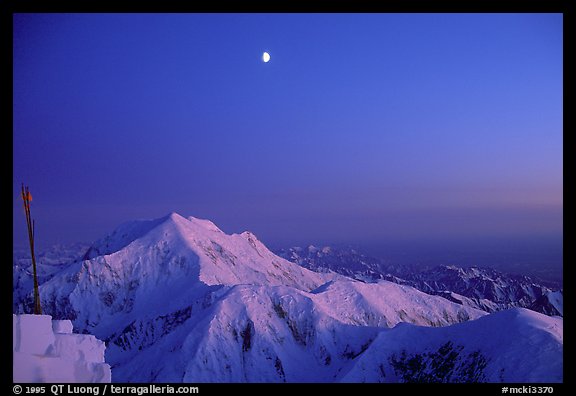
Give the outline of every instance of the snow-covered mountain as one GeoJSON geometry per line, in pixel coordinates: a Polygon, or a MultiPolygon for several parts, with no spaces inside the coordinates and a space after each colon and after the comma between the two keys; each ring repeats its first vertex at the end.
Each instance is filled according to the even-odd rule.
{"type": "MultiPolygon", "coordinates": [[[[107,342],[106,361],[112,365],[113,382],[247,381],[252,382],[328,382],[348,380],[365,354],[380,344],[384,333],[397,333],[399,323],[409,323],[420,328],[436,328],[449,339],[452,325],[463,322],[481,323],[479,329],[496,334],[501,330],[477,319],[488,316],[485,312],[416,290],[412,287],[382,280],[371,283],[360,282],[334,273],[317,273],[274,255],[251,233],[227,235],[210,221],[183,217],[174,213],[160,219],[130,222],[93,244],[81,259],[65,266],[39,287],[44,311],[57,319],[71,319],[78,330],[91,333],[107,342]]],[[[530,337],[541,329],[530,322],[517,331],[516,337],[530,337]]],[[[33,301],[29,292],[17,309],[26,310],[33,301]]],[[[560,374],[554,371],[554,376],[545,371],[538,380],[555,381],[560,374]]],[[[552,346],[537,339],[533,346],[534,352],[552,346]]],[[[504,380],[527,378],[527,373],[520,371],[504,380]]],[[[562,350],[561,340],[555,349],[562,350]]]]}
{"type": "Polygon", "coordinates": [[[113,372],[121,378],[133,378],[144,373],[149,373],[145,380],[200,382],[214,381],[221,382],[330,382],[338,380],[340,372],[369,346],[380,330],[406,321],[427,326],[441,326],[483,316],[482,312],[464,308],[414,290],[387,282],[369,285],[354,281],[332,281],[311,292],[284,286],[239,285],[224,289],[211,305],[194,313],[196,306],[189,310],[190,319],[182,322],[181,327],[158,342],[153,341],[154,334],[163,334],[165,327],[149,326],[150,321],[136,321],[112,340],[110,359],[115,360],[121,356],[134,356],[131,361],[113,372]],[[150,361],[162,358],[163,365],[151,368],[150,361]],[[383,302],[382,295],[390,296],[383,302]]]}
{"type": "Polygon", "coordinates": [[[317,247],[311,245],[307,248],[296,247],[279,250],[279,255],[306,268],[323,273],[336,273],[368,282],[372,282],[381,279],[414,287],[429,294],[438,295],[454,302],[490,312],[516,307],[525,307],[549,315],[563,315],[563,293],[561,288],[549,285],[526,276],[507,274],[488,268],[441,266],[425,269],[419,269],[388,263],[383,260],[365,255],[353,248],[317,247]]]}
{"type": "Polygon", "coordinates": [[[463,268],[455,266],[439,266],[432,269],[413,274],[406,277],[407,283],[425,292],[432,294],[446,295],[447,291],[452,292],[451,296],[464,301],[459,295],[467,299],[466,304],[491,312],[514,307],[520,307],[529,308],[548,315],[563,315],[563,290],[554,290],[535,281],[527,276],[504,274],[493,269],[472,267],[468,268],[463,268]]]}
{"type": "Polygon", "coordinates": [[[283,249],[279,249],[275,252],[280,256],[305,268],[318,272],[335,272],[355,279],[367,281],[375,281],[381,279],[388,275],[392,275],[402,277],[415,269],[404,265],[398,265],[365,254],[353,247],[339,247],[331,246],[317,247],[312,244],[305,248],[299,247],[294,247],[283,249]]]}
{"type": "Polygon", "coordinates": [[[435,328],[415,326],[404,323],[388,331],[382,331],[367,350],[360,357],[352,369],[343,376],[342,381],[349,382],[517,382],[521,383],[562,382],[563,324],[563,320],[558,317],[550,317],[523,308],[515,308],[488,315],[476,320],[439,329],[435,328]]]}

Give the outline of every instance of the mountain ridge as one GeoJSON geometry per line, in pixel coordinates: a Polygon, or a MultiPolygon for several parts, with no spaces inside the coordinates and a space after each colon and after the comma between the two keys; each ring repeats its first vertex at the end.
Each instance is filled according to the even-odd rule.
{"type": "MultiPolygon", "coordinates": [[[[424,328],[449,329],[455,324],[463,322],[474,323],[489,313],[422,292],[412,287],[383,280],[368,283],[329,273],[321,274],[308,270],[275,255],[250,232],[227,235],[211,222],[172,213],[159,219],[126,223],[92,245],[90,254],[68,265],[41,285],[40,290],[44,310],[58,319],[71,319],[78,330],[93,334],[107,342],[106,360],[112,364],[114,382],[329,382],[345,380],[382,332],[393,331],[404,322],[424,328]]],[[[33,302],[29,294],[16,308],[24,310],[33,302]]],[[[534,351],[549,344],[534,345],[534,351]]]]}
{"type": "Polygon", "coordinates": [[[396,283],[411,286],[426,293],[441,296],[451,301],[490,312],[516,307],[529,308],[548,315],[563,315],[563,295],[562,288],[550,286],[524,275],[507,274],[490,268],[469,267],[465,268],[452,265],[441,265],[430,268],[420,269],[391,264],[379,259],[365,255],[352,248],[338,248],[327,246],[320,248],[311,245],[305,249],[297,247],[278,250],[281,256],[304,267],[323,273],[336,273],[366,282],[373,282],[379,279],[383,279],[396,283]]]}

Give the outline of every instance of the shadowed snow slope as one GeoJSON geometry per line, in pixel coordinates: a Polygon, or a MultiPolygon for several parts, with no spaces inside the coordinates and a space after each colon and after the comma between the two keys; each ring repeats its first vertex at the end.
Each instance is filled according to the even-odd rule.
{"type": "MultiPolygon", "coordinates": [[[[315,273],[274,255],[252,233],[226,235],[210,221],[183,217],[173,213],[160,219],[127,223],[93,245],[82,260],[67,266],[40,287],[44,311],[59,319],[71,319],[78,330],[88,332],[107,342],[106,360],[112,365],[114,381],[123,382],[244,381],[282,382],[337,381],[353,374],[357,363],[388,330],[402,322],[423,326],[446,326],[486,316],[485,312],[451,302],[441,297],[427,295],[413,288],[384,281],[367,284],[338,275],[315,273]]],[[[32,299],[30,294],[24,306],[31,306],[32,299]]]]}
{"type": "Polygon", "coordinates": [[[368,349],[358,360],[351,370],[343,376],[342,381],[353,382],[504,382],[563,382],[563,318],[551,317],[523,308],[515,308],[488,315],[480,319],[442,328],[419,327],[407,324],[402,324],[388,331],[382,331],[368,349]]]}

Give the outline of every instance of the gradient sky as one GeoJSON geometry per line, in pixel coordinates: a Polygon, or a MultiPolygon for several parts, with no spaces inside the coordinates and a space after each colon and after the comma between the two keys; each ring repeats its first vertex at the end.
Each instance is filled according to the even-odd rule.
{"type": "Polygon", "coordinates": [[[563,187],[563,68],[562,14],[16,14],[14,20],[13,232],[15,244],[26,243],[25,219],[19,194],[22,181],[31,187],[37,244],[95,240],[129,219],[159,217],[171,212],[211,219],[227,233],[251,230],[267,244],[378,241],[394,238],[562,235],[563,187]],[[269,64],[260,59],[264,50],[272,54],[269,64]]]}

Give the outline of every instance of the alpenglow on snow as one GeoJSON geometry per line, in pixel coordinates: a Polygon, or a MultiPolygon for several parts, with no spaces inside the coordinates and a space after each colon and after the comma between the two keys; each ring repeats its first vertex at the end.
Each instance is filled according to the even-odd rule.
{"type": "MultiPolygon", "coordinates": [[[[328,382],[351,381],[384,382],[465,382],[469,381],[506,382],[562,382],[562,320],[519,308],[492,314],[402,285],[382,280],[369,284],[334,273],[316,273],[275,255],[250,232],[228,235],[211,222],[173,213],[160,219],[128,222],[93,244],[81,259],[63,266],[39,287],[44,310],[56,319],[70,319],[78,331],[90,333],[107,342],[106,361],[113,367],[112,378],[119,382],[328,382]],[[527,365],[520,363],[526,353],[543,357],[527,365]],[[446,365],[437,364],[445,353],[453,359],[446,365]]],[[[31,305],[30,293],[14,292],[22,297],[18,310],[31,305]]]]}

